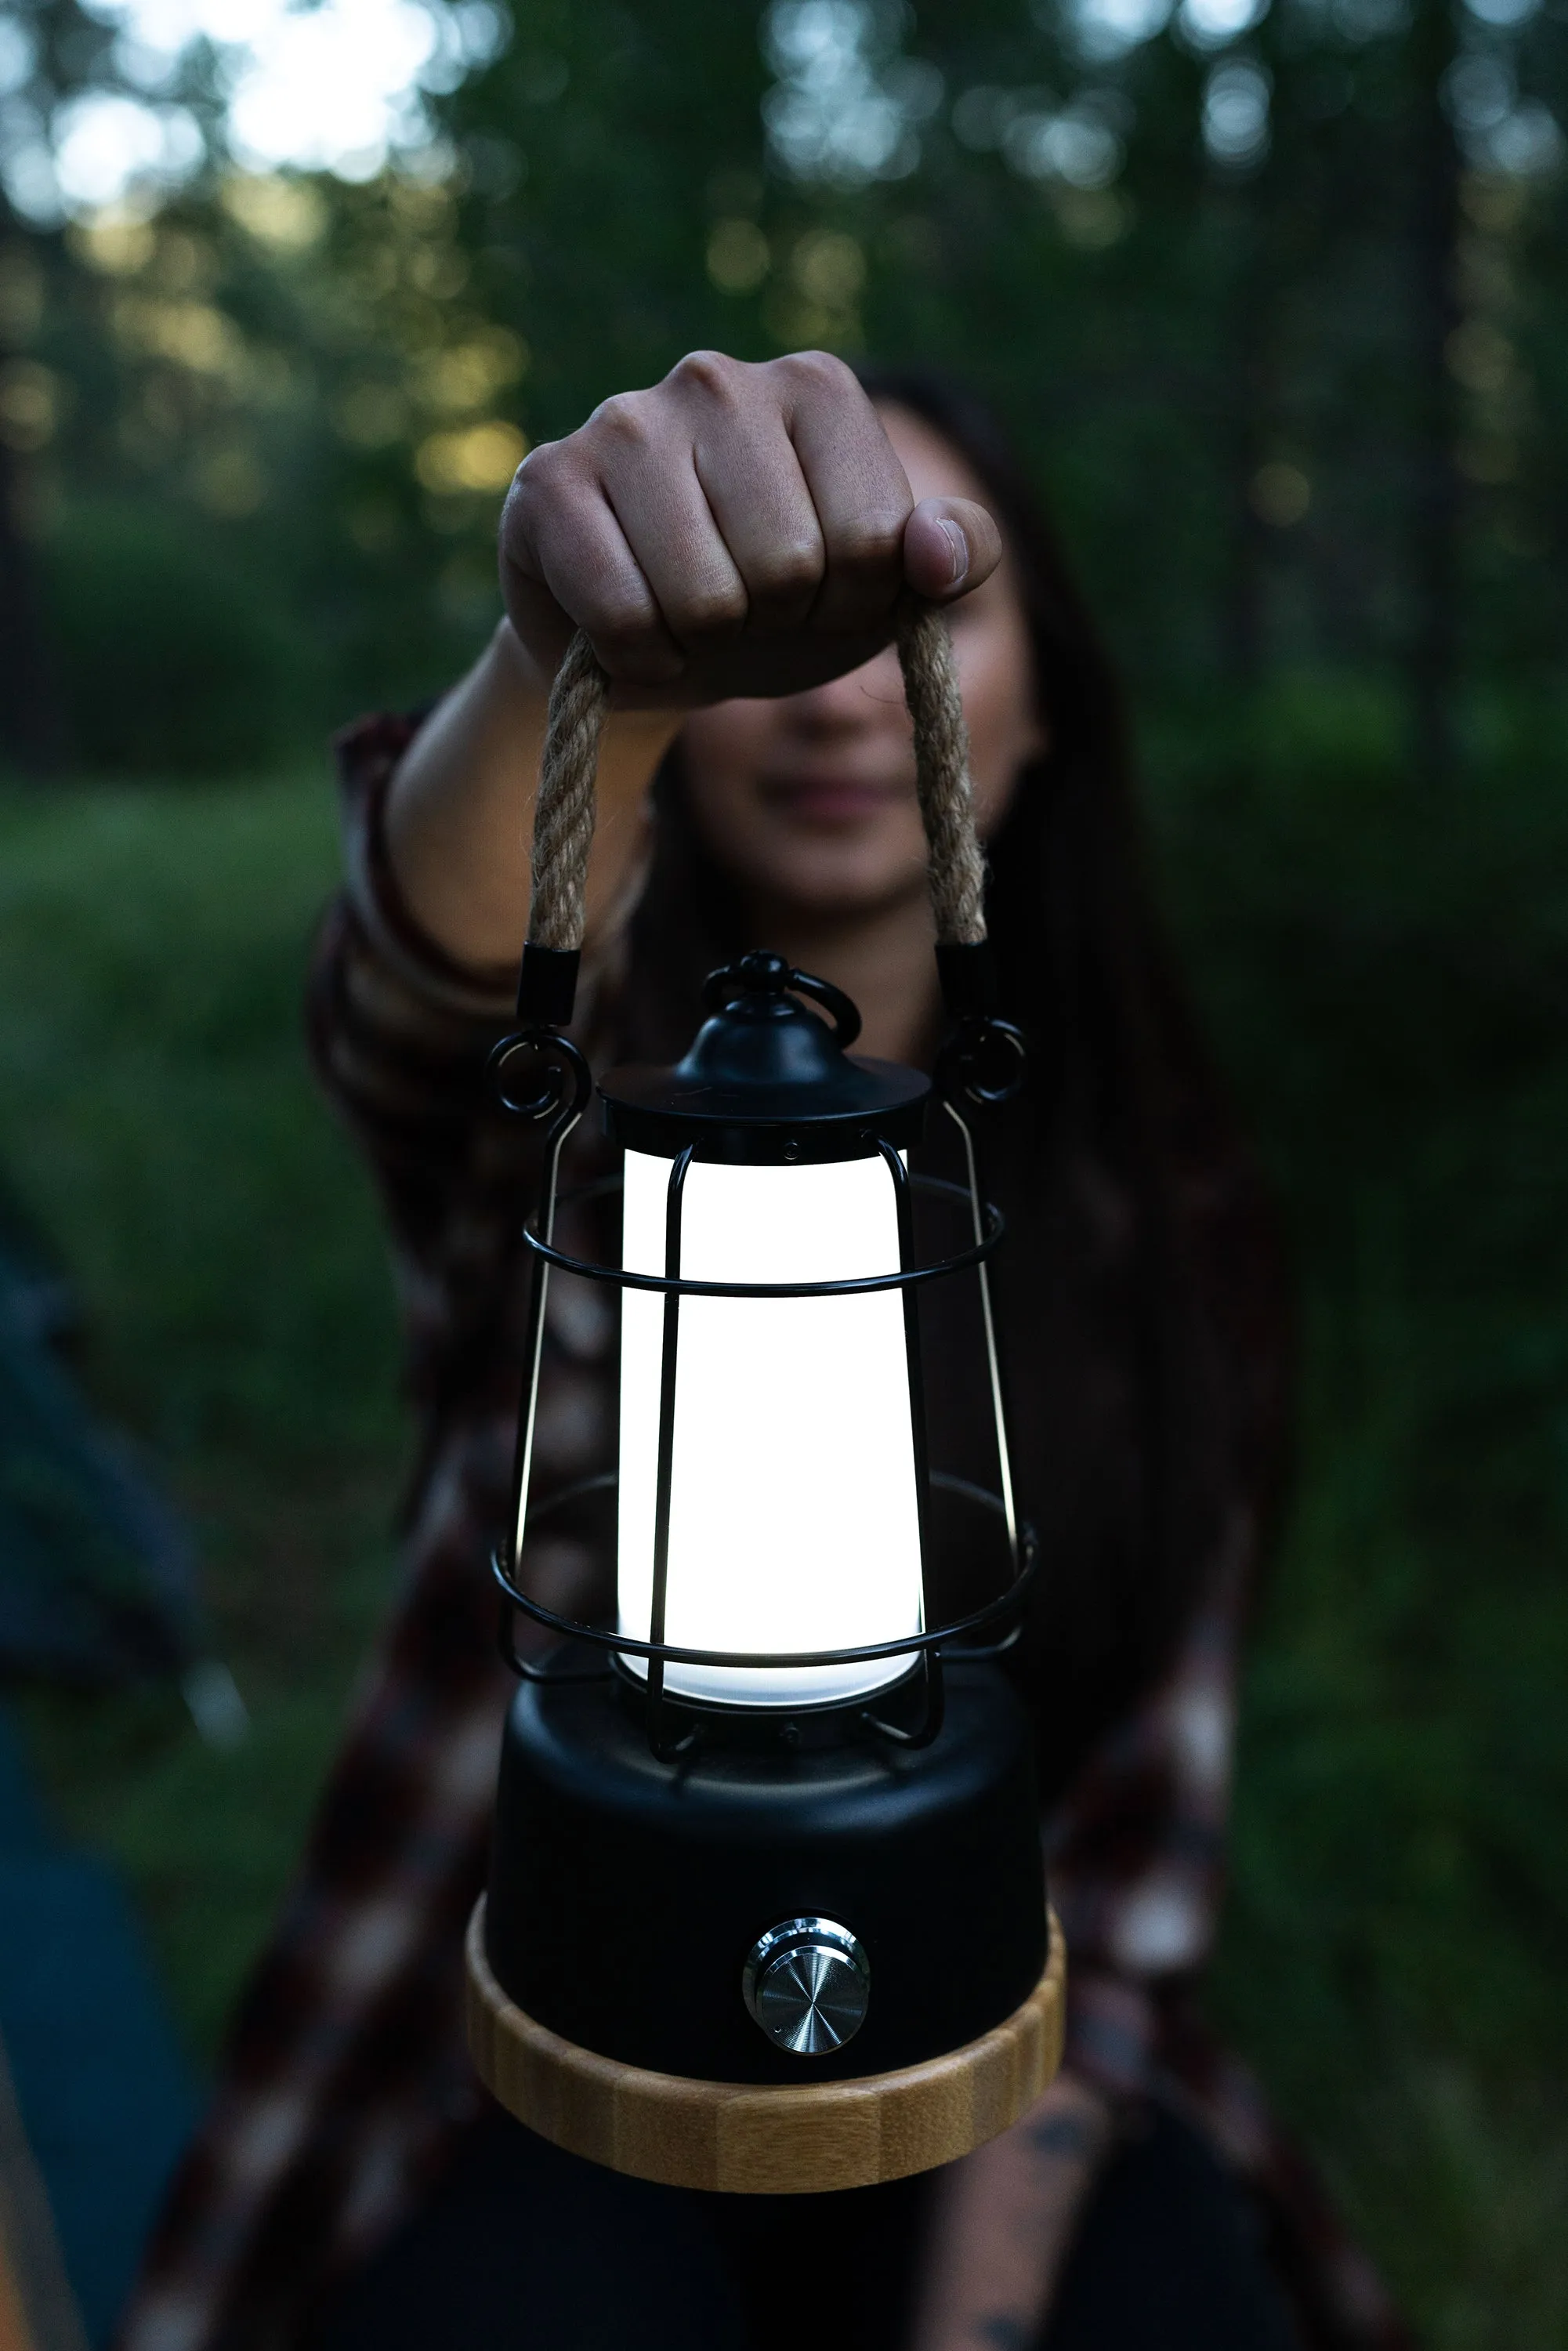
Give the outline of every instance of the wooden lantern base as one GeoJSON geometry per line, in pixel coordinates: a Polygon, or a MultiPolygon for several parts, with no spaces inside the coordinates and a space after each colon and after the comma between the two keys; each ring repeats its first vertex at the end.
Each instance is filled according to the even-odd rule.
{"type": "Polygon", "coordinates": [[[870,2186],[944,2165],[972,2151],[1012,2125],[1049,2085],[1060,2065],[1064,2025],[1065,1949],[1059,1923],[1051,1913],[1047,1968],[1033,1993],[1005,2022],[967,2046],[915,2066],[857,2080],[782,2086],[719,2083],[653,2073],[591,2053],[548,2031],[507,1999],[486,1959],[482,1896],[467,1935],[467,2039],[478,2074],[500,2104],[528,2127],[564,2148],[621,2172],[664,2184],[733,2193],[808,2193],[870,2186]]]}

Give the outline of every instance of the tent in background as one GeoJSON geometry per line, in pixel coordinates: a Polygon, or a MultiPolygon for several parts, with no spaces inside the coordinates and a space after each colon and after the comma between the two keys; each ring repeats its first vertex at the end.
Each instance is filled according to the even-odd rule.
{"type": "Polygon", "coordinates": [[[97,2351],[108,2344],[171,2170],[193,2126],[198,2102],[196,2080],[178,2046],[129,1900],[112,1871],[55,1839],[31,1788],[12,1728],[0,1711],[0,2237],[27,2329],[20,2339],[28,2351],[97,2351]]]}
{"type": "MultiPolygon", "coordinates": [[[[111,1871],[57,1839],[34,1793],[13,1728],[0,1709],[0,2351],[94,2351],[108,2344],[164,2187],[195,2116],[197,2085],[178,2048],[127,1895],[111,1871]]],[[[78,1322],[68,1280],[49,1245],[0,1182],[0,1681],[44,1680],[84,1689],[177,1676],[203,1735],[222,1744],[244,1732],[245,1710],[226,1668],[204,1655],[190,1539],[122,1441],[94,1418],[65,1355],[78,1322]]]]}
{"type": "Polygon", "coordinates": [[[220,1745],[244,1734],[244,1708],[226,1667],[204,1654],[190,1538],[120,1438],[94,1417],[62,1353],[79,1326],[74,1296],[56,1253],[0,1176],[0,1680],[37,1677],[86,1687],[176,1675],[201,1732],[220,1745]]]}
{"type": "Polygon", "coordinates": [[[137,1468],[123,1444],[95,1421],[61,1354],[61,1345],[78,1326],[74,1298],[58,1261],[5,1183],[0,1180],[0,1677],[40,1676],[78,1684],[101,1684],[183,1669],[194,1653],[197,1617],[191,1549],[179,1522],[137,1468]]]}

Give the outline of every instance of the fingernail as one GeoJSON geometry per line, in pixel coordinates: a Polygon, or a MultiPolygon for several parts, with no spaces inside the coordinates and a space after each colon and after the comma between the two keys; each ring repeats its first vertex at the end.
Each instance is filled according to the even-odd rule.
{"type": "Polygon", "coordinates": [[[956,523],[949,519],[943,519],[939,525],[952,549],[951,584],[956,585],[964,579],[969,567],[969,550],[966,535],[956,523]]]}

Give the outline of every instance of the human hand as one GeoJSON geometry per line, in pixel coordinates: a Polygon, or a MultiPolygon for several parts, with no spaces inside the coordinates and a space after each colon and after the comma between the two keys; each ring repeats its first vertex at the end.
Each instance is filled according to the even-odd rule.
{"type": "Polygon", "coordinates": [[[578,627],[585,629],[623,707],[689,707],[740,696],[776,696],[800,691],[861,666],[891,641],[898,599],[906,588],[936,603],[953,602],[990,575],[1002,552],[998,527],[980,505],[957,497],[915,500],[873,403],[843,362],[817,351],[754,365],[704,351],[685,358],[658,386],[607,400],[574,434],[534,449],[516,475],[500,519],[500,574],[508,618],[526,651],[548,676],[578,627]]]}

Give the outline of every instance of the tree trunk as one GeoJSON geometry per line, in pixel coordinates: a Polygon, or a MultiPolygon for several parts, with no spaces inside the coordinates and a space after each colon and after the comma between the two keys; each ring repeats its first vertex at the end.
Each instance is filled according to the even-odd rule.
{"type": "Polygon", "coordinates": [[[0,762],[36,777],[51,773],[62,763],[64,731],[53,664],[48,654],[37,589],[37,564],[19,514],[19,470],[14,452],[0,440],[0,762]]]}
{"type": "Polygon", "coordinates": [[[1456,762],[1456,692],[1460,657],[1459,578],[1460,486],[1455,459],[1454,395],[1447,351],[1458,316],[1456,282],[1460,162],[1455,134],[1443,104],[1443,80],[1455,55],[1454,13],[1448,0],[1420,0],[1411,37],[1414,90],[1412,265],[1414,402],[1411,479],[1410,555],[1414,594],[1408,665],[1413,749],[1419,771],[1430,784],[1449,779],[1456,762]]]}

